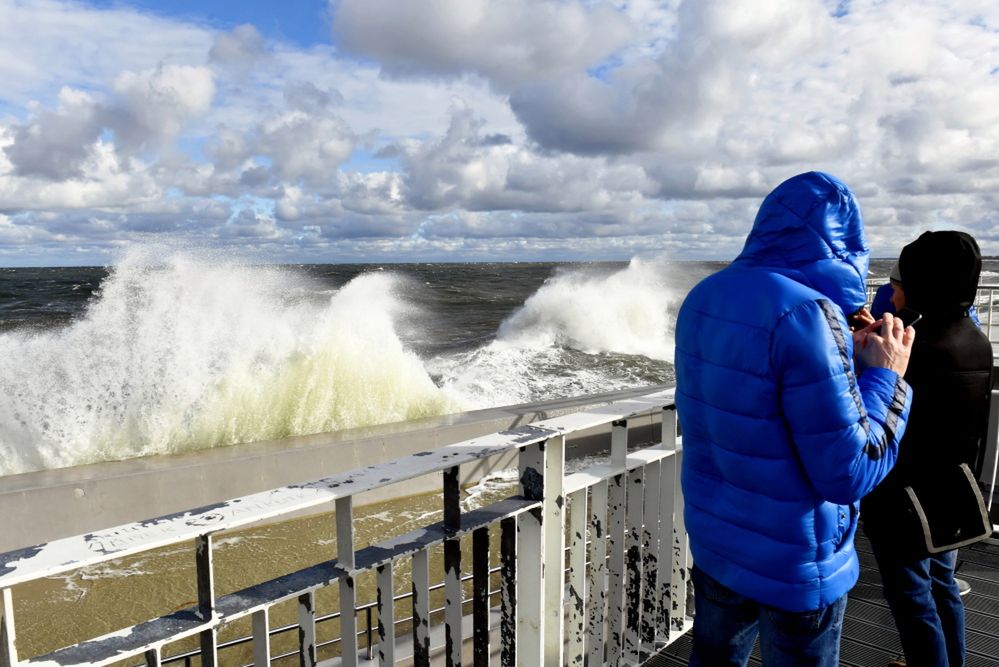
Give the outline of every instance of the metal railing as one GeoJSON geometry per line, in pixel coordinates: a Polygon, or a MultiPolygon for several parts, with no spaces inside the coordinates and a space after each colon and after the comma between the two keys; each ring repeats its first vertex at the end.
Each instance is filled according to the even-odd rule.
{"type": "Polygon", "coordinates": [[[218,631],[225,624],[250,617],[255,666],[298,652],[302,665],[316,665],[318,648],[337,643],[342,665],[357,665],[359,658],[355,579],[364,572],[375,572],[378,602],[360,609],[377,614],[377,659],[383,665],[396,662],[396,626],[408,620],[412,626],[412,659],[417,666],[431,663],[429,549],[443,545],[445,663],[460,665],[466,604],[471,604],[472,644],[476,665],[488,664],[490,652],[490,573],[490,527],[499,528],[499,657],[502,665],[634,664],[690,629],[686,607],[690,560],[678,481],[681,450],[671,389],[516,428],[300,485],[292,485],[169,516],[72,537],[0,555],[0,667],[20,665],[105,665],[137,657],[150,666],[196,657],[206,667],[220,665],[218,631]],[[20,584],[190,540],[195,544],[197,605],[41,655],[22,659],[17,650],[14,598],[20,584]],[[229,594],[216,597],[212,539],[216,533],[326,505],[334,509],[337,552],[323,562],[229,594]],[[427,475],[443,473],[443,520],[355,550],[353,504],[355,495],[427,475]],[[459,466],[518,451],[520,494],[475,510],[461,511],[459,466]],[[577,472],[565,474],[565,437],[610,423],[610,457],[577,472]],[[298,650],[281,656],[271,656],[269,610],[284,601],[297,601],[298,622],[275,631],[298,631],[298,650]],[[661,414],[662,441],[628,452],[629,419],[661,414]],[[395,565],[405,560],[412,565],[412,617],[395,621],[394,591],[395,565]],[[337,584],[340,612],[319,617],[316,612],[316,592],[337,584]],[[164,645],[188,637],[197,637],[201,648],[191,655],[163,656],[164,645]],[[460,541],[470,534],[472,598],[465,600],[461,563],[467,557],[460,541]],[[316,624],[337,617],[340,635],[329,642],[317,642],[316,624]]]}
{"type": "MultiPolygon", "coordinates": [[[[366,620],[365,628],[357,633],[357,638],[365,637],[364,649],[368,660],[373,660],[375,645],[372,638],[377,627],[373,624],[373,611],[377,610],[378,603],[374,602],[361,605],[355,608],[355,615],[363,613],[366,620]]],[[[183,662],[185,667],[192,667],[192,660],[200,656],[200,649],[162,657],[161,664],[166,665],[183,662]]],[[[217,647],[220,654],[223,650],[248,644],[253,641],[253,635],[248,635],[219,643],[217,647]]],[[[287,624],[276,628],[270,628],[268,632],[271,638],[299,629],[299,624],[287,624]]],[[[340,618],[342,614],[338,611],[316,617],[315,622],[317,627],[324,623],[340,618]]],[[[269,657],[272,662],[300,655],[300,648],[269,657]]],[[[317,650],[340,643],[340,638],[336,637],[327,641],[316,643],[317,650]]],[[[393,596],[393,603],[412,599],[413,592],[393,596]]],[[[396,628],[414,620],[413,616],[394,620],[396,628]]],[[[446,584],[440,583],[430,586],[429,592],[442,590],[446,584]]],[[[429,610],[431,616],[445,611],[445,607],[438,607],[429,610]]],[[[473,575],[462,575],[461,582],[466,583],[474,579],[473,575]]],[[[495,566],[487,571],[491,575],[501,572],[501,568],[495,566]]],[[[489,597],[493,598],[499,596],[499,590],[490,591],[489,597]]],[[[465,599],[463,603],[466,607],[473,601],[465,599]]],[[[253,663],[247,663],[240,667],[253,667],[253,663]]]]}

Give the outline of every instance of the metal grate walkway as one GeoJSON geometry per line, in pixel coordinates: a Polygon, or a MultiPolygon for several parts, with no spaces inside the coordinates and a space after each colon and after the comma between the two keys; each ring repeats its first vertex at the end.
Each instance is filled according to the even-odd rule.
{"type": "MultiPolygon", "coordinates": [[[[902,654],[893,620],[881,593],[879,577],[869,543],[864,536],[858,534],[856,544],[862,568],[860,582],[850,593],[841,646],[841,665],[852,667],[881,667],[902,654]]],[[[993,667],[999,663],[999,546],[980,544],[959,552],[959,576],[971,584],[972,590],[964,599],[966,611],[967,667],[993,667]]],[[[676,667],[687,664],[691,650],[691,637],[688,633],[645,663],[645,667],[676,667]]],[[[757,645],[749,665],[762,665],[757,645]]]]}

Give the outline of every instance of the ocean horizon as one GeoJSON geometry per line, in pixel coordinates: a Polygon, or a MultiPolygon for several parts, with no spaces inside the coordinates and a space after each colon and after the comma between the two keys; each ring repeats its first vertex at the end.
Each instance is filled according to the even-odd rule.
{"type": "MultiPolygon", "coordinates": [[[[136,249],[112,267],[0,268],[0,475],[248,443],[499,406],[570,397],[673,382],[673,328],[676,310],[692,284],[728,262],[669,261],[635,258],[628,262],[492,262],[488,263],[252,264],[202,253],[136,249]]],[[[894,260],[872,260],[871,280],[885,279],[894,260]]],[[[987,260],[982,282],[999,278],[999,261],[987,260]]]]}

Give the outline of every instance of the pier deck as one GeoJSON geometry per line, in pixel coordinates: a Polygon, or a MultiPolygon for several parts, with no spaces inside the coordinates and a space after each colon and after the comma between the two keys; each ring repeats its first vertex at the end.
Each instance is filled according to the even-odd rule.
{"type": "MultiPolygon", "coordinates": [[[[862,568],[859,584],[850,592],[841,645],[841,665],[845,667],[881,667],[901,654],[901,648],[893,620],[881,592],[880,580],[870,545],[865,537],[858,535],[856,543],[862,568]]],[[[987,667],[999,664],[999,546],[982,543],[959,551],[959,576],[971,584],[972,590],[964,599],[966,611],[967,667],[987,667]]],[[[692,646],[691,634],[687,634],[645,663],[645,667],[677,667],[687,664],[692,646]]],[[[750,665],[762,665],[757,645],[750,661],[750,665]]]]}

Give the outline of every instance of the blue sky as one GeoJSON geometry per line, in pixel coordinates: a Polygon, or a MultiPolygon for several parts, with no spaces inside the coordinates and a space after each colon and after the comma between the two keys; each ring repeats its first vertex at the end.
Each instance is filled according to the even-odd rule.
{"type": "Polygon", "coordinates": [[[93,0],[85,4],[98,9],[127,8],[149,12],[163,17],[185,22],[204,24],[215,30],[227,31],[243,24],[251,24],[267,39],[289,43],[302,48],[331,43],[331,14],[329,2],[321,0],[296,0],[281,2],[270,0],[139,0],[119,1],[93,0]]]}
{"type": "Polygon", "coordinates": [[[637,255],[729,259],[738,252],[762,196],[787,177],[813,168],[835,173],[858,192],[875,256],[890,256],[926,228],[954,227],[974,233],[987,253],[999,254],[999,31],[999,7],[992,0],[462,0],[356,0],[275,2],[0,0],[0,265],[106,264],[132,246],[158,243],[228,249],[266,262],[425,261],[624,259],[637,255]]]}

